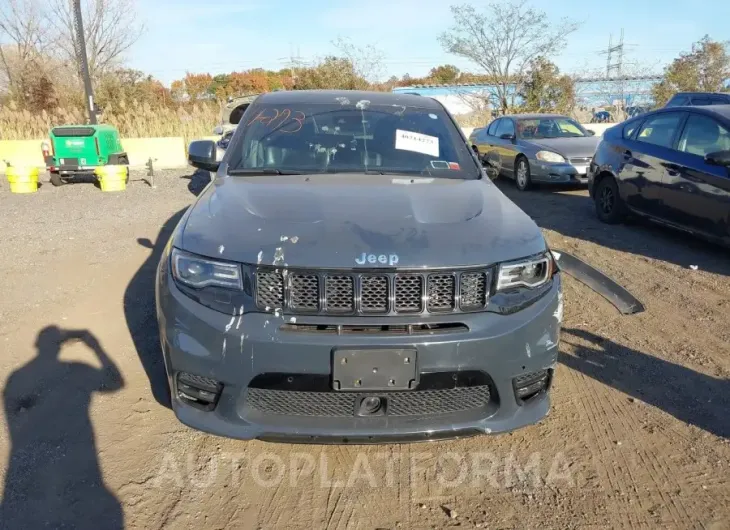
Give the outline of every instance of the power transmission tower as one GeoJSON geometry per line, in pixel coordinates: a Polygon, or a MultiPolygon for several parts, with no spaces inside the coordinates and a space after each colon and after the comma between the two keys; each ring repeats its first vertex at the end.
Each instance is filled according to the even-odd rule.
{"type": "Polygon", "coordinates": [[[608,48],[600,53],[602,55],[607,55],[606,72],[606,79],[610,79],[613,72],[615,72],[615,77],[620,78],[623,73],[624,43],[624,31],[622,27],[620,34],[620,40],[618,44],[614,46],[613,44],[612,35],[610,35],[608,48]],[[612,62],[615,53],[617,57],[617,62],[612,62]]]}
{"type": "Polygon", "coordinates": [[[297,77],[296,73],[296,69],[302,65],[299,46],[297,46],[297,54],[295,58],[293,51],[293,48],[290,44],[290,53],[288,63],[287,65],[290,71],[290,75],[292,84],[293,87],[296,83],[297,77]]]}

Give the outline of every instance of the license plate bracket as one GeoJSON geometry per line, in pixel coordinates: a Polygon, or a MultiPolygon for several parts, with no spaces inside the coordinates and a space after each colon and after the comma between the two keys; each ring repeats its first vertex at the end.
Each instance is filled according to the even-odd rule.
{"type": "Polygon", "coordinates": [[[415,388],[418,383],[417,352],[415,348],[379,348],[341,349],[333,349],[332,366],[332,385],[335,390],[348,391],[381,391],[406,390],[415,388]]]}

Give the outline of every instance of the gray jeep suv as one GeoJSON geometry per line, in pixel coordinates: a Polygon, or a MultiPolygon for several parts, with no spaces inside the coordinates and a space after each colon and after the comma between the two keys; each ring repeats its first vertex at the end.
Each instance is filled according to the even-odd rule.
{"type": "Polygon", "coordinates": [[[218,161],[213,141],[191,142],[188,157],[193,166],[215,172],[214,178],[180,220],[165,249],[157,271],[156,296],[160,337],[175,413],[181,422],[200,430],[233,438],[324,443],[363,443],[423,440],[507,431],[540,421],[549,411],[549,392],[556,363],[562,311],[561,276],[538,226],[488,179],[462,132],[441,103],[421,96],[349,91],[283,91],[261,95],[246,110],[222,160],[218,161]]]}

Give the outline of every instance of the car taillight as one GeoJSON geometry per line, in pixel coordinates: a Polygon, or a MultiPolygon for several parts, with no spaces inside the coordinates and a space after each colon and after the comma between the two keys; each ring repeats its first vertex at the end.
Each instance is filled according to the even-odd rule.
{"type": "Polygon", "coordinates": [[[52,144],[48,140],[44,140],[42,143],[42,151],[44,158],[50,156],[52,156],[53,152],[52,151],[52,144]]]}

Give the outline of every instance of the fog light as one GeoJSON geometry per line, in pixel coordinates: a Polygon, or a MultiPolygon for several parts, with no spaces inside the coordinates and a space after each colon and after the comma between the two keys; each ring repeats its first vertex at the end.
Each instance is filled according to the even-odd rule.
{"type": "Polygon", "coordinates": [[[529,400],[542,392],[547,390],[549,386],[551,378],[551,370],[540,370],[538,371],[521,375],[513,379],[513,383],[516,399],[519,404],[529,400]]]}
{"type": "Polygon", "coordinates": [[[184,372],[178,372],[177,379],[177,391],[178,397],[186,403],[204,410],[212,410],[215,406],[221,393],[223,386],[221,383],[213,379],[184,372]]]}

